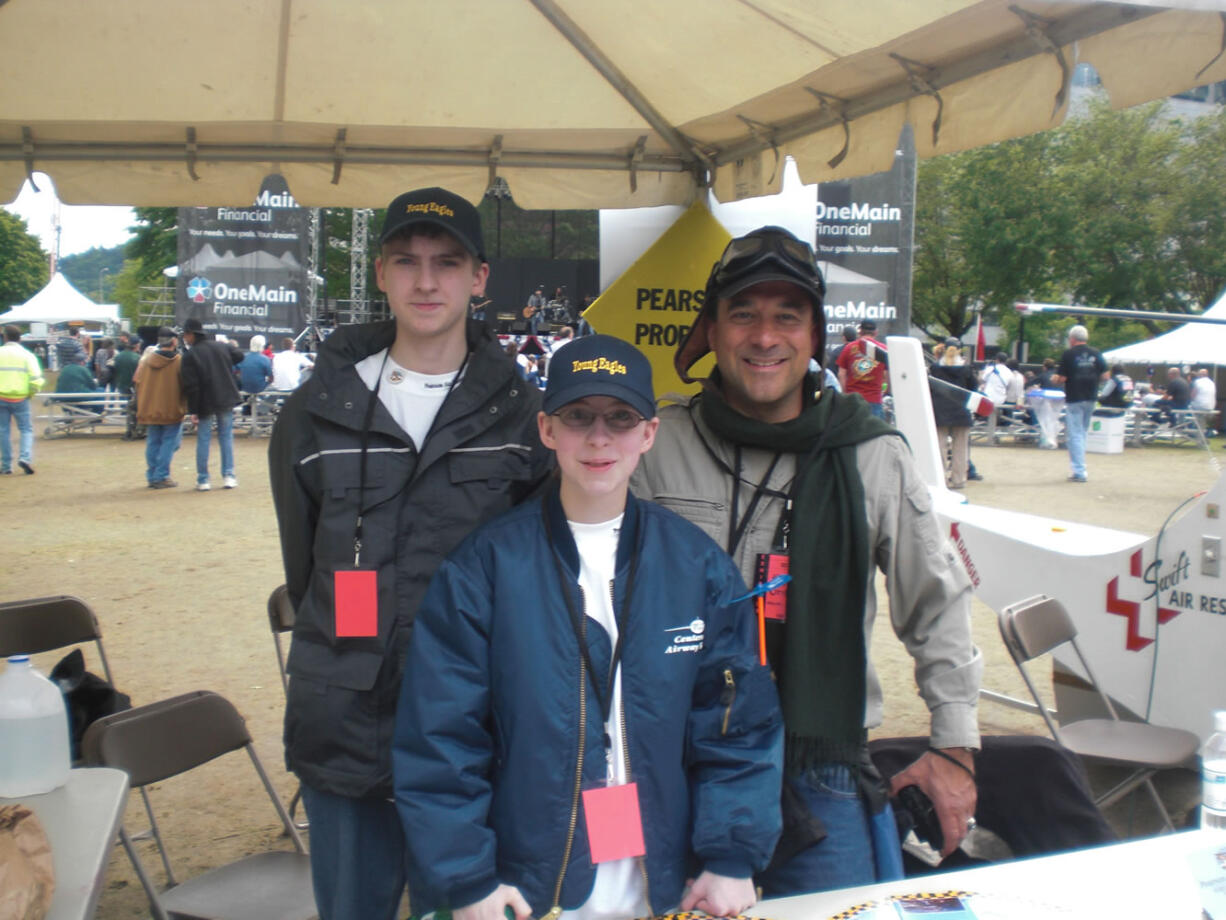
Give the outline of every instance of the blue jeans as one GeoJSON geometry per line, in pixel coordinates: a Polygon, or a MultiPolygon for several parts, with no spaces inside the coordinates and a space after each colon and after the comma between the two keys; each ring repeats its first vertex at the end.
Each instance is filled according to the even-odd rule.
{"type": "Polygon", "coordinates": [[[872,403],[868,403],[870,410],[875,417],[885,420],[884,403],[872,403]]]}
{"type": "Polygon", "coordinates": [[[405,851],[402,827],[396,807],[390,799],[376,798],[353,799],[321,791],[302,784],[302,796],[310,826],[310,850],[313,885],[320,920],[394,920],[405,886],[405,851]]]}
{"type": "Polygon", "coordinates": [[[829,764],[784,777],[812,814],[826,827],[827,837],[798,853],[783,865],[773,867],[756,877],[765,897],[781,897],[900,879],[903,875],[901,847],[892,810],[888,804],[880,814],[872,815],[860,793],[853,770],[842,764],[829,764]]]}
{"type": "Polygon", "coordinates": [[[1086,477],[1085,450],[1086,434],[1095,404],[1095,400],[1084,400],[1066,404],[1066,437],[1072,472],[1075,477],[1086,477]]]}
{"type": "Polygon", "coordinates": [[[220,412],[199,416],[196,447],[197,484],[209,482],[208,462],[213,422],[216,421],[221,459],[221,472],[223,477],[234,476],[233,435],[233,422],[234,418],[232,408],[220,412]]]}
{"type": "Polygon", "coordinates": [[[10,419],[16,419],[19,435],[19,460],[28,463],[32,463],[33,430],[30,401],[26,399],[18,402],[0,401],[0,456],[0,470],[12,471],[12,455],[10,419]]]}
{"type": "Polygon", "coordinates": [[[171,461],[181,442],[182,422],[158,425],[152,424],[146,426],[147,433],[146,444],[147,482],[152,483],[169,479],[171,461]]]}

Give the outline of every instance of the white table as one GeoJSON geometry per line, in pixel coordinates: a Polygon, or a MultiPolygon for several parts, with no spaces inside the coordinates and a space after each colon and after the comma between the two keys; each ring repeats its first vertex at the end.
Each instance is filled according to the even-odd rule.
{"type": "Polygon", "coordinates": [[[55,889],[47,920],[90,920],[94,915],[106,867],[115,842],[129,791],[127,773],[112,768],[79,768],[71,771],[66,785],[49,793],[12,799],[0,797],[0,805],[23,804],[37,815],[50,841],[55,874],[55,889]]]}
{"type": "MultiPolygon", "coordinates": [[[[1226,847],[1226,831],[1195,830],[1043,857],[1011,861],[901,881],[761,902],[749,912],[755,916],[777,920],[824,920],[860,905],[898,895],[955,890],[975,892],[992,902],[984,917],[1087,920],[1200,920],[1202,908],[1198,886],[1186,861],[1187,854],[1213,846],[1226,847]]],[[[897,916],[891,908],[856,912],[858,920],[897,916]]]]}

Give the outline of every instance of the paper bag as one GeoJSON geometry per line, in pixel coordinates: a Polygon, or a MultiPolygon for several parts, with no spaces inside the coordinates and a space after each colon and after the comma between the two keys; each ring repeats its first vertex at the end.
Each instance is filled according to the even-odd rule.
{"type": "Polygon", "coordinates": [[[54,872],[51,847],[43,828],[36,815],[24,805],[0,805],[0,920],[41,920],[46,916],[50,906],[54,889],[54,872]]]}

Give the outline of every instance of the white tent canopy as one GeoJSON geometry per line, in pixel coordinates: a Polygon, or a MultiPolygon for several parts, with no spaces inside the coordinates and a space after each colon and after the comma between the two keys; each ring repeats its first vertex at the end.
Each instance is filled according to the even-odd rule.
{"type": "Polygon", "coordinates": [[[79,292],[61,273],[56,273],[46,286],[29,300],[0,315],[0,323],[23,323],[38,322],[47,323],[78,322],[117,323],[119,319],[118,304],[98,304],[79,292]]]}
{"type": "Polygon", "coordinates": [[[920,156],[952,152],[1052,127],[1065,117],[1070,76],[1081,61],[1094,65],[1114,105],[1124,107],[1225,78],[1223,0],[1137,0],[1130,4],[1077,0],[875,0],[847,3],[776,0],[216,0],[185,29],[183,5],[159,0],[7,0],[0,9],[0,200],[10,200],[37,169],[49,173],[67,203],[178,205],[248,204],[270,172],[283,174],[300,205],[378,207],[403,188],[443,184],[475,202],[499,175],[523,208],[626,207],[690,203],[708,183],[722,202],[779,192],[784,156],[791,155],[808,184],[888,169],[901,126],[912,123],[920,156]]]}
{"type": "MultiPolygon", "coordinates": [[[[1110,363],[1139,364],[1165,364],[1173,366],[1192,365],[1214,365],[1226,362],[1226,325],[1192,322],[1178,327],[1160,336],[1104,352],[1104,358],[1110,363]]],[[[1202,316],[1226,320],[1226,294],[1204,312],[1202,316]]]]}

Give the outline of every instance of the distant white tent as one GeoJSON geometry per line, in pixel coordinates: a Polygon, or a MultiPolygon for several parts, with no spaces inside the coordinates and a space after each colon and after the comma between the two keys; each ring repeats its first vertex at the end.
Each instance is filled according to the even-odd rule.
{"type": "MultiPolygon", "coordinates": [[[[1104,357],[1108,363],[1169,365],[1173,366],[1192,365],[1216,365],[1226,361],[1226,324],[1192,322],[1185,324],[1159,336],[1105,352],[1104,357]]],[[[1226,294],[1201,315],[1226,321],[1226,294]]]]}
{"type": "Polygon", "coordinates": [[[0,315],[0,322],[11,323],[27,323],[34,322],[49,323],[78,322],[119,323],[119,308],[117,304],[98,304],[79,292],[61,273],[56,273],[43,289],[23,304],[15,306],[7,312],[0,315]]]}

